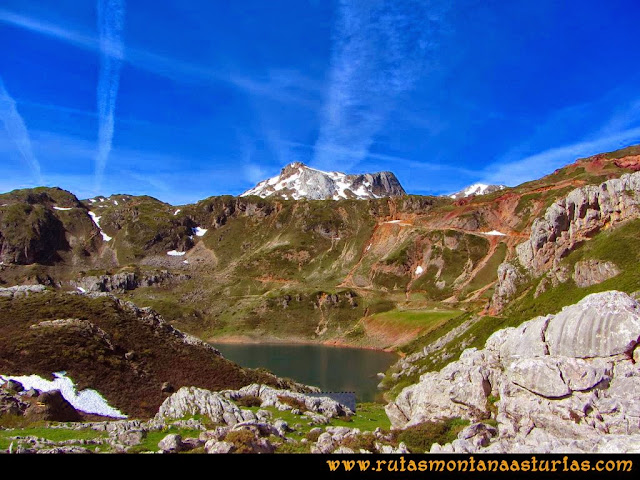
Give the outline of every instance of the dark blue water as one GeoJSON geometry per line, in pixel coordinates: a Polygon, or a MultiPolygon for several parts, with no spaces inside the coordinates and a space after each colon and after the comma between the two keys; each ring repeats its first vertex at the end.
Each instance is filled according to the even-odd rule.
{"type": "Polygon", "coordinates": [[[375,374],[386,371],[398,358],[395,354],[377,351],[351,348],[342,348],[319,345],[257,344],[214,344],[225,357],[245,367],[255,368],[264,367],[279,376],[290,378],[302,383],[317,386],[326,391],[355,391],[358,401],[374,401],[379,393],[377,386],[380,380],[375,374]]]}

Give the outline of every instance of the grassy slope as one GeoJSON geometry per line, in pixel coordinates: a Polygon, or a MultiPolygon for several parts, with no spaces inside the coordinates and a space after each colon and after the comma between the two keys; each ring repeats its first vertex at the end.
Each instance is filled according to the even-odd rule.
{"type": "Polygon", "coordinates": [[[212,354],[203,349],[190,346],[178,341],[165,329],[155,329],[140,320],[130,310],[121,308],[110,298],[89,298],[85,296],[51,292],[12,299],[0,297],[0,372],[13,375],[38,374],[47,378],[54,372],[65,370],[80,390],[89,387],[97,390],[115,407],[129,415],[138,416],[152,416],[166,396],[159,390],[163,382],[169,382],[175,387],[195,385],[214,390],[239,387],[259,381],[273,384],[273,379],[261,373],[242,369],[233,363],[212,354]],[[68,318],[86,319],[107,333],[109,341],[77,329],[48,327],[33,329],[29,327],[42,321],[68,318]],[[133,361],[125,358],[126,352],[136,352],[133,361]]]}

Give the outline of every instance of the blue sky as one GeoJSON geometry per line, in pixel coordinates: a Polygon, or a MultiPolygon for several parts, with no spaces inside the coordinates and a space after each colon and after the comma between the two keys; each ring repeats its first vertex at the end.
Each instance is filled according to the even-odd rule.
{"type": "Polygon", "coordinates": [[[0,14],[0,192],[39,185],[60,186],[83,198],[114,193],[147,194],[174,204],[193,202],[212,195],[239,194],[294,160],[319,168],[353,173],[392,170],[410,194],[446,194],[478,181],[514,185],[542,176],[578,158],[640,142],[640,4],[635,0],[530,1],[344,0],[236,0],[153,0],[2,0],[0,14]]]}

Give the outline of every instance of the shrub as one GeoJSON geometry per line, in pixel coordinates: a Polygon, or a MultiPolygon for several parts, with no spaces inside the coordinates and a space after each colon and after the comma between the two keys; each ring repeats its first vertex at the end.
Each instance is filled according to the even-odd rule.
{"type": "Polygon", "coordinates": [[[455,418],[437,422],[425,422],[408,428],[398,433],[396,438],[400,442],[404,442],[409,450],[413,453],[422,453],[428,451],[433,443],[446,444],[456,439],[458,434],[465,426],[469,424],[469,420],[455,418]]]}
{"type": "Polygon", "coordinates": [[[249,430],[245,429],[239,429],[241,430],[230,431],[225,437],[224,441],[234,444],[236,454],[237,453],[253,453],[254,451],[252,445],[255,439],[254,433],[249,430]]]}
{"type": "Polygon", "coordinates": [[[302,413],[303,412],[307,410],[305,403],[301,400],[295,398],[282,395],[278,395],[278,400],[282,403],[290,406],[295,409],[299,409],[302,413]]]}
{"type": "Polygon", "coordinates": [[[236,404],[239,406],[246,407],[260,407],[262,403],[262,400],[258,397],[253,395],[249,395],[240,398],[236,400],[236,404]]]}

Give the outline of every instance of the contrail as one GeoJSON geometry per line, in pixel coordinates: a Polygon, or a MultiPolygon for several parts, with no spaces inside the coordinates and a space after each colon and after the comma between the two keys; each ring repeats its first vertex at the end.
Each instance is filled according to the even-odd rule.
{"type": "Polygon", "coordinates": [[[2,79],[0,76],[0,119],[3,123],[10,139],[14,142],[23,159],[27,163],[33,174],[34,178],[39,185],[43,184],[40,165],[33,152],[30,137],[25,123],[22,117],[17,110],[15,100],[10,96],[5,87],[2,79]]]}
{"type": "Polygon", "coordinates": [[[120,76],[120,72],[124,51],[124,46],[122,36],[124,24],[125,5],[123,0],[98,0],[98,26],[101,58],[99,79],[97,93],[97,99],[99,126],[98,137],[98,150],[96,160],[95,172],[96,190],[100,187],[112,145],[114,131],[115,109],[120,76]]]}
{"type": "Polygon", "coordinates": [[[337,20],[334,29],[329,86],[313,163],[320,167],[329,168],[351,166],[366,157],[376,135],[384,126],[388,115],[393,108],[397,97],[412,89],[432,58],[443,32],[444,2],[423,0],[384,1],[380,0],[339,0],[337,20]],[[348,155],[335,155],[336,150],[349,151],[348,155]]]}

